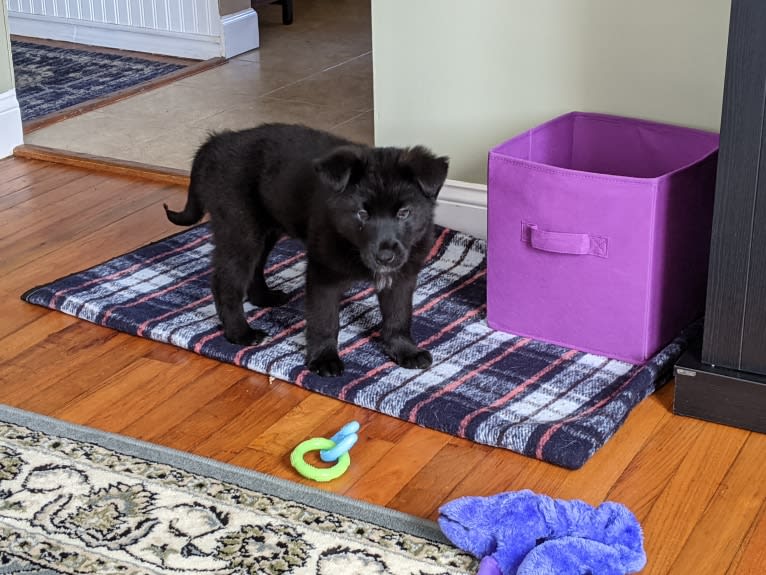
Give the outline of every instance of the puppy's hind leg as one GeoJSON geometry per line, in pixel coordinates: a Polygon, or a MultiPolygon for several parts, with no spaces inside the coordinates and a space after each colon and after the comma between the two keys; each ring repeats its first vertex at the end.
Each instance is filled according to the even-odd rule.
{"type": "Polygon", "coordinates": [[[270,232],[264,239],[260,257],[258,258],[247,293],[249,301],[254,305],[261,307],[276,307],[282,305],[288,301],[289,295],[283,291],[270,289],[266,283],[264,275],[264,269],[269,254],[278,240],[279,236],[278,232],[270,232]]]}
{"type": "Polygon", "coordinates": [[[223,327],[226,339],[240,345],[255,345],[261,342],[267,335],[265,331],[253,329],[248,325],[243,306],[243,301],[263,242],[246,242],[238,241],[230,235],[227,237],[217,233],[215,250],[213,256],[213,269],[212,290],[217,312],[223,327]]]}

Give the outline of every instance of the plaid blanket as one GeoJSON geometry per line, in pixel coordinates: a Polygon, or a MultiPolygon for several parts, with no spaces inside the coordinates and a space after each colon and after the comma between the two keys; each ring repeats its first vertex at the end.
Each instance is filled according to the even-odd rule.
{"type": "Polygon", "coordinates": [[[688,336],[683,334],[646,364],[635,365],[493,330],[486,325],[486,245],[482,240],[441,228],[429,261],[420,276],[414,299],[413,339],[433,353],[434,366],[424,371],[402,369],[387,359],[377,340],[380,319],[376,295],[370,285],[361,283],[348,292],[342,303],[339,349],[347,369],[342,377],[324,379],[304,369],[305,336],[303,319],[305,254],[295,240],[281,240],[268,261],[267,278],[269,285],[292,294],[285,307],[261,309],[245,304],[250,324],[271,334],[270,339],[258,346],[244,347],[231,344],[222,335],[210,290],[211,231],[203,224],[84,271],[28,291],[21,297],[30,303],[53,308],[97,324],[166,343],[294,383],[305,388],[424,426],[488,445],[500,447],[569,468],[579,468],[617,431],[633,407],[668,379],[673,363],[685,347],[688,336]]]}

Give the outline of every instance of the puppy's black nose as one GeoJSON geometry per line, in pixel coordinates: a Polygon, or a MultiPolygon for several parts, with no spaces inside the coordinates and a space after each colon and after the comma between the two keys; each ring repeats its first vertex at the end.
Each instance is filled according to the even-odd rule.
{"type": "Polygon", "coordinates": [[[378,251],[375,257],[377,262],[384,265],[392,263],[396,255],[392,249],[385,248],[378,251]]]}

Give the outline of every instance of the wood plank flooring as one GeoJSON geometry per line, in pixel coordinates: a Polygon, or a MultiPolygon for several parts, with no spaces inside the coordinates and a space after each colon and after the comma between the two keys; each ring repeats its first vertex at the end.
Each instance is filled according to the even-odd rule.
{"type": "Polygon", "coordinates": [[[297,387],[167,346],[119,333],[21,302],[18,296],[28,288],[87,267],[178,231],[163,215],[162,202],[182,203],[183,187],[27,159],[11,158],[0,162],[0,402],[70,421],[154,442],[307,484],[289,466],[289,453],[298,442],[313,435],[328,436],[352,418],[362,422],[361,439],[353,451],[351,469],[337,481],[317,487],[433,519],[442,503],[457,497],[528,488],[556,497],[583,499],[595,505],[606,499],[624,502],[637,514],[644,528],[649,562],[644,574],[763,574],[766,550],[766,436],[672,415],[672,384],[640,404],[623,427],[583,469],[570,471],[422,428],[302,390],[297,387]]]}

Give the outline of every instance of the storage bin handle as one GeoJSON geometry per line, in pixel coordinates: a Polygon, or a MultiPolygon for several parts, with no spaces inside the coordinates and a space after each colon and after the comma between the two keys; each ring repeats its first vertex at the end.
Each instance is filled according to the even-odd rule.
{"type": "Polygon", "coordinates": [[[548,252],[573,255],[591,255],[605,258],[608,257],[608,238],[589,234],[558,232],[538,229],[538,225],[522,222],[522,235],[521,240],[535,249],[548,252]]]}

